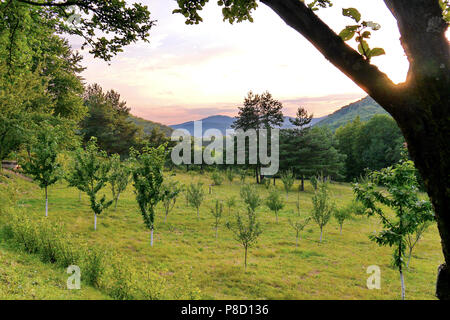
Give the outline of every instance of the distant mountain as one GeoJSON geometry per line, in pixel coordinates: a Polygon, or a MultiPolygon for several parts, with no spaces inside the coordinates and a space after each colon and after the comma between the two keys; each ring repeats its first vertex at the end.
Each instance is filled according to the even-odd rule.
{"type": "Polygon", "coordinates": [[[160,130],[166,134],[166,136],[170,136],[173,130],[173,129],[165,125],[138,117],[136,116],[130,115],[128,119],[136,124],[137,126],[142,127],[143,131],[147,134],[150,134],[153,128],[158,126],[160,130]]]}
{"type": "MultiPolygon", "coordinates": [[[[227,129],[231,129],[231,126],[236,118],[222,115],[215,115],[202,119],[201,118],[202,124],[202,134],[209,129],[217,129],[221,131],[224,136],[227,129]]],[[[183,123],[169,126],[173,129],[186,129],[192,135],[194,135],[194,121],[191,121],[183,123]]],[[[289,119],[293,117],[285,117],[284,122],[281,128],[285,129],[286,128],[291,128],[293,127],[289,120],[289,119]]],[[[320,118],[314,118],[311,122],[311,126],[322,120],[324,117],[320,118]]]]}
{"type": "Polygon", "coordinates": [[[333,130],[333,131],[350,121],[354,120],[358,115],[362,121],[366,121],[375,115],[380,114],[388,114],[382,107],[369,96],[367,97],[343,107],[342,108],[327,116],[317,123],[315,124],[318,126],[327,126],[333,130]]]}
{"type": "MultiPolygon", "coordinates": [[[[224,136],[227,129],[231,129],[231,126],[235,119],[232,117],[221,115],[215,115],[199,120],[202,121],[202,134],[209,129],[217,129],[221,131],[224,136]]],[[[175,125],[171,125],[170,127],[175,130],[178,129],[184,129],[188,131],[192,135],[194,135],[194,121],[190,121],[175,125]]]]}

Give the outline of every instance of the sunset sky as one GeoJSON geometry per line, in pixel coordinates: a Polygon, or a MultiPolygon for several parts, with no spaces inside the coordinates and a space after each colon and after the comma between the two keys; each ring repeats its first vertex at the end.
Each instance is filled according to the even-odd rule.
{"type": "MultiPolygon", "coordinates": [[[[318,117],[328,114],[348,103],[365,96],[364,92],[319,54],[317,50],[299,34],[286,25],[275,13],[261,3],[254,13],[255,23],[247,22],[231,25],[223,20],[216,0],[212,0],[202,13],[204,23],[192,26],[185,25],[183,15],[170,13],[176,6],[176,0],[146,0],[141,2],[149,6],[153,19],[159,20],[151,32],[150,43],[141,42],[129,46],[108,64],[92,57],[84,51],[86,71],[82,74],[87,83],[98,83],[105,89],[116,89],[131,108],[131,114],[169,125],[217,114],[233,116],[249,90],[256,92],[270,91],[276,99],[283,101],[285,115],[294,115],[297,107],[301,105],[318,117]]],[[[399,41],[399,35],[395,20],[387,9],[382,0],[336,0],[334,8],[322,9],[317,14],[337,32],[352,21],[341,14],[342,8],[355,7],[359,9],[364,20],[371,20],[381,24],[381,30],[374,33],[369,43],[372,47],[381,46],[386,50],[387,56],[374,58],[373,62],[396,82],[404,81],[409,66],[399,41]]],[[[81,40],[71,39],[74,49],[79,48],[81,40]]]]}

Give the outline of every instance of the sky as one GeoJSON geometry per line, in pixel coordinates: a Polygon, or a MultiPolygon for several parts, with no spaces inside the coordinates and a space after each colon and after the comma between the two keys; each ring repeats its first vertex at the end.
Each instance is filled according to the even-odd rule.
{"type": "MultiPolygon", "coordinates": [[[[127,46],[109,64],[93,57],[85,51],[81,52],[85,58],[83,63],[87,68],[82,75],[87,83],[98,83],[106,90],[113,89],[118,91],[131,109],[131,113],[146,119],[170,125],[218,114],[235,116],[249,90],[259,94],[267,90],[277,99],[283,102],[285,115],[294,116],[298,106],[304,107],[316,117],[324,116],[351,102],[366,96],[364,92],[330,63],[303,37],[284,23],[271,9],[260,3],[258,9],[253,13],[254,21],[232,24],[224,22],[216,0],[212,0],[201,13],[204,22],[198,25],[189,26],[184,23],[184,16],[171,13],[176,7],[176,0],[135,0],[147,5],[157,23],[150,33],[149,43],[141,42],[127,46]]],[[[322,9],[317,13],[334,31],[339,32],[347,25],[353,23],[350,18],[342,16],[342,8],[355,7],[360,11],[364,20],[380,23],[382,28],[374,33],[369,43],[371,47],[383,47],[387,54],[371,61],[398,83],[405,80],[408,67],[408,62],[399,41],[399,34],[395,19],[381,0],[335,0],[332,8],[322,9]]],[[[74,49],[80,49],[81,39],[70,39],[74,49]]],[[[355,42],[349,42],[351,46],[356,47],[355,42]]]]}

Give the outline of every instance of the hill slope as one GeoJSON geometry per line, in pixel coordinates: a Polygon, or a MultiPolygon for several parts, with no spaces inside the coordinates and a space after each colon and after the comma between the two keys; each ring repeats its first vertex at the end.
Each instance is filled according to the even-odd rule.
{"type": "MultiPolygon", "coordinates": [[[[215,115],[199,120],[202,121],[202,127],[203,133],[209,129],[217,129],[221,131],[224,136],[227,129],[231,129],[231,126],[236,118],[222,115],[215,115]]],[[[194,121],[191,121],[183,123],[169,126],[173,129],[185,129],[189,131],[191,135],[194,135],[194,121]]],[[[284,116],[284,124],[280,127],[284,129],[293,127],[289,120],[289,119],[293,117],[284,116]]],[[[325,118],[313,118],[310,125],[314,125],[320,121],[325,118]]]]}
{"type": "Polygon", "coordinates": [[[173,130],[169,127],[165,125],[155,122],[141,118],[136,116],[130,115],[129,120],[133,122],[138,126],[143,128],[143,130],[146,134],[150,134],[153,128],[158,126],[160,130],[166,134],[166,136],[170,136],[173,130]]]}
{"type": "Polygon", "coordinates": [[[348,122],[354,120],[358,115],[362,121],[367,121],[373,116],[377,114],[388,114],[382,107],[369,96],[343,107],[340,109],[329,115],[315,125],[322,126],[326,126],[330,127],[334,131],[339,127],[346,124],[348,122]]]}

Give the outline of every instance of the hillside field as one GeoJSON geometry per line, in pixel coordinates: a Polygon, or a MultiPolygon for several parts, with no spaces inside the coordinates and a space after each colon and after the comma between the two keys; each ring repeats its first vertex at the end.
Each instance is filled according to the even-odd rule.
{"type": "MultiPolygon", "coordinates": [[[[116,212],[112,207],[99,217],[97,231],[93,231],[94,217],[85,194],[79,199],[78,191],[61,182],[49,189],[49,220],[63,222],[68,232],[67,237],[116,252],[130,258],[141,267],[157,271],[170,283],[183,282],[188,272],[193,284],[199,288],[201,299],[400,299],[400,282],[398,272],[391,267],[391,248],[381,247],[369,240],[368,235],[381,227],[375,218],[357,217],[345,222],[342,236],[336,221],[332,219],[324,229],[324,241],[319,245],[319,228],[312,221],[306,228],[296,249],[294,230],[288,225],[288,220],[297,218],[295,202],[297,198],[297,191],[290,191],[287,206],[281,211],[279,224],[275,223],[275,216],[264,204],[257,209],[258,218],[262,225],[263,231],[257,244],[249,250],[249,264],[246,273],[243,266],[243,250],[240,244],[234,240],[231,232],[225,228],[224,222],[232,220],[233,211],[245,211],[239,196],[240,184],[236,179],[231,185],[227,180],[220,186],[214,186],[212,195],[208,194],[208,186],[211,182],[208,174],[176,172],[171,178],[186,184],[200,180],[204,182],[206,198],[200,209],[200,219],[197,220],[195,209],[186,205],[184,194],[179,197],[175,207],[164,224],[161,205],[157,213],[154,248],[150,246],[149,231],[145,228],[135,200],[132,184],[121,197],[116,212]],[[224,200],[234,194],[239,204],[229,212],[226,205],[217,240],[210,211],[215,199],[224,200]],[[381,290],[369,290],[366,286],[368,275],[365,270],[371,265],[378,265],[381,269],[381,290]]],[[[0,235],[0,298],[47,299],[103,299],[108,297],[98,290],[85,285],[78,292],[69,292],[65,287],[67,277],[66,270],[47,263],[43,263],[32,254],[26,254],[11,246],[0,235]]],[[[411,262],[410,270],[405,272],[406,299],[435,299],[434,295],[437,267],[443,260],[437,228],[434,224],[426,233],[415,249],[411,262]]],[[[44,215],[44,195],[37,185],[16,177],[9,177],[0,181],[0,201],[13,200],[17,211],[35,220],[44,215]],[[7,187],[18,195],[16,199],[5,199],[7,187]]],[[[353,194],[350,184],[333,183],[331,187],[336,205],[341,206],[352,200],[353,194]]],[[[307,181],[305,192],[300,192],[301,216],[306,218],[312,207],[311,198],[313,194],[312,186],[307,181]]],[[[267,196],[267,189],[262,185],[258,187],[263,198],[267,196]]],[[[283,184],[277,179],[276,186],[281,189],[283,184]]],[[[109,190],[105,188],[103,192],[111,198],[109,190]]],[[[4,211],[0,205],[0,222],[4,211]]],[[[254,183],[250,177],[246,181],[254,183]]]]}

